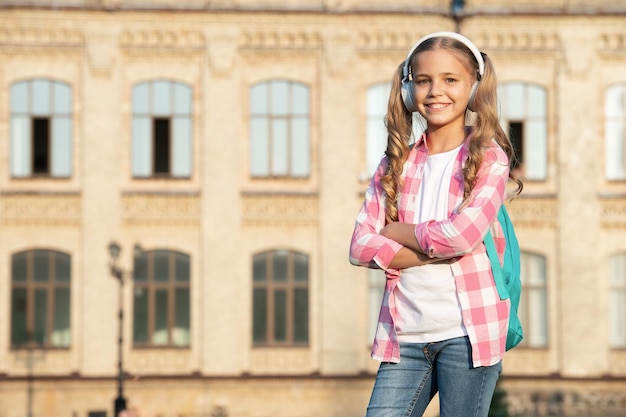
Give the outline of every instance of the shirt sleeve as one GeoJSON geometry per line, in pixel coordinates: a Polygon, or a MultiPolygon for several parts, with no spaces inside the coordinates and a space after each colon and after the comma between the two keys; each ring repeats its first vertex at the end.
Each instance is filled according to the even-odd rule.
{"type": "Polygon", "coordinates": [[[368,187],[363,204],[357,216],[354,231],[351,240],[349,258],[353,265],[382,269],[388,272],[390,263],[401,248],[401,244],[379,234],[380,230],[385,226],[385,197],[379,180],[383,174],[387,165],[387,159],[383,158],[376,171],[368,187]]]}
{"type": "Polygon", "coordinates": [[[441,221],[429,221],[415,225],[415,237],[422,251],[431,257],[452,257],[461,256],[472,252],[483,240],[489,227],[494,220],[506,196],[506,186],[508,181],[509,167],[507,156],[499,146],[494,145],[486,151],[468,204],[461,210],[455,210],[449,218],[441,221]]]}

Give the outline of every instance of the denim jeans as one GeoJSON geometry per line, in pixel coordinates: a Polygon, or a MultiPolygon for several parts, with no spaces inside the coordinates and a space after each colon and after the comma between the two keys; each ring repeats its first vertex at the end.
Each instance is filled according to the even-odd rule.
{"type": "Polygon", "coordinates": [[[493,366],[473,368],[471,364],[471,347],[466,336],[435,343],[413,343],[400,345],[401,359],[399,363],[382,363],[379,368],[368,408],[366,417],[420,417],[436,393],[439,392],[440,406],[440,417],[487,417],[496,383],[502,368],[501,361],[493,366]]]}

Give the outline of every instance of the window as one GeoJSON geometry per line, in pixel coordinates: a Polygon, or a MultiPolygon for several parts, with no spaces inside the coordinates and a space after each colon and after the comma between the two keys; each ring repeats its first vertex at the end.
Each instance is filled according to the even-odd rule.
{"type": "MultiPolygon", "coordinates": [[[[385,122],[391,86],[390,82],[376,83],[367,89],[366,150],[366,172],[363,178],[371,178],[386,151],[387,145],[387,131],[385,122]]],[[[413,136],[412,140],[419,137],[425,129],[426,125],[425,119],[416,111],[413,115],[413,136]]]]}
{"type": "Polygon", "coordinates": [[[386,282],[386,278],[385,271],[378,269],[368,269],[368,338],[369,345],[373,342],[375,335],[378,319],[386,282]]]}
{"type": "Polygon", "coordinates": [[[176,82],[160,80],[141,83],[133,87],[132,100],[133,119],[132,124],[132,170],[134,178],[164,177],[171,178],[187,178],[191,177],[192,161],[192,87],[176,82]]]}
{"type": "Polygon", "coordinates": [[[524,338],[521,345],[526,347],[539,348],[547,347],[548,342],[547,325],[547,301],[546,278],[546,264],[545,257],[527,252],[521,252],[521,269],[522,291],[518,313],[524,330],[524,338]]]}
{"type": "Polygon", "coordinates": [[[626,253],[621,253],[611,257],[609,261],[609,278],[610,292],[609,296],[610,324],[610,345],[614,348],[626,348],[626,253]]]}
{"type": "Polygon", "coordinates": [[[35,346],[45,348],[66,347],[70,346],[70,256],[64,253],[48,250],[30,250],[14,254],[11,259],[12,292],[11,299],[11,346],[15,348],[35,346]]]}
{"type": "Polygon", "coordinates": [[[387,130],[384,121],[386,114],[391,85],[387,82],[375,84],[367,89],[367,110],[366,143],[366,166],[368,176],[372,176],[376,169],[387,147],[387,130]]]}
{"type": "Polygon", "coordinates": [[[531,84],[518,82],[512,82],[501,85],[500,98],[501,120],[503,129],[509,134],[514,147],[517,152],[518,162],[512,164],[512,169],[517,170],[517,174],[528,180],[545,180],[547,175],[547,93],[543,87],[531,84]]]}
{"type": "Polygon", "coordinates": [[[310,176],[310,110],[309,87],[303,84],[287,81],[277,80],[257,84],[251,87],[250,94],[250,172],[252,177],[281,177],[304,178],[310,176]]]}
{"type": "Polygon", "coordinates": [[[309,340],[309,303],[308,296],[309,262],[307,255],[287,250],[275,250],[253,255],[253,342],[254,346],[269,345],[307,345],[309,340]]]}
{"type": "Polygon", "coordinates": [[[65,178],[70,176],[72,171],[72,93],[71,88],[68,84],[44,79],[34,79],[15,83],[11,87],[11,175],[16,178],[41,177],[52,177],[65,178]]]}
{"type": "Polygon", "coordinates": [[[178,252],[166,250],[156,250],[145,252],[134,260],[134,279],[133,340],[134,346],[167,346],[186,347],[190,345],[190,260],[189,256],[178,252]]]}
{"type": "Polygon", "coordinates": [[[605,94],[605,175],[608,180],[626,180],[626,83],[622,83],[608,88],[605,94]]]}

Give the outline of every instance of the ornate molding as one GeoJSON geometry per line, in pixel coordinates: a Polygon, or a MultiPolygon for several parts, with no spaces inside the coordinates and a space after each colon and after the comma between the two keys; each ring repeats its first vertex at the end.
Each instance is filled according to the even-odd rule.
{"type": "Polygon", "coordinates": [[[0,219],[2,226],[31,226],[35,227],[46,226],[62,227],[75,226],[80,226],[81,216],[81,197],[77,194],[12,194],[3,194],[0,200],[0,219]]]}
{"type": "Polygon", "coordinates": [[[546,390],[539,390],[530,392],[522,391],[507,391],[508,412],[512,417],[523,416],[559,416],[618,415],[622,415],[626,404],[626,391],[615,391],[587,389],[578,391],[546,390]]]}
{"type": "Polygon", "coordinates": [[[601,227],[608,229],[617,228],[626,228],[626,198],[615,199],[601,200],[601,227]]]}
{"type": "Polygon", "coordinates": [[[122,196],[123,218],[124,223],[128,226],[141,226],[196,227],[199,225],[201,214],[201,204],[199,195],[183,194],[185,195],[159,194],[155,195],[151,194],[130,194],[122,196]]]}
{"type": "Polygon", "coordinates": [[[241,44],[241,48],[252,50],[273,50],[277,49],[286,50],[314,50],[321,49],[323,42],[321,34],[313,30],[300,29],[290,30],[286,29],[282,30],[276,29],[272,31],[259,30],[253,31],[244,31],[242,35],[241,44]]]}
{"type": "Polygon", "coordinates": [[[247,226],[316,226],[318,222],[319,211],[318,206],[318,199],[317,195],[303,194],[244,194],[242,198],[243,212],[243,224],[247,226]]]}
{"type": "Polygon", "coordinates": [[[9,24],[4,24],[0,29],[0,47],[13,47],[28,48],[32,47],[61,48],[82,48],[85,44],[85,37],[82,31],[77,29],[65,28],[25,27],[13,27],[9,24]]]}
{"type": "Polygon", "coordinates": [[[205,48],[206,42],[205,36],[201,31],[193,30],[168,30],[155,28],[153,29],[131,29],[123,31],[119,38],[119,47],[125,50],[131,50],[135,49],[144,50],[190,51],[201,51],[205,48]]]}
{"type": "Polygon", "coordinates": [[[269,348],[265,349],[256,349],[250,353],[250,370],[252,373],[267,374],[301,374],[308,371],[312,368],[311,354],[309,349],[274,349],[269,348]]]}
{"type": "Polygon", "coordinates": [[[472,34],[471,37],[479,48],[487,51],[512,52],[518,53],[521,52],[558,52],[561,48],[561,39],[557,33],[541,33],[493,30],[492,32],[485,32],[472,34]]]}
{"type": "Polygon", "coordinates": [[[556,198],[546,198],[520,197],[507,204],[507,208],[516,226],[521,225],[532,227],[540,227],[545,226],[552,227],[556,227],[558,210],[556,198]]]}

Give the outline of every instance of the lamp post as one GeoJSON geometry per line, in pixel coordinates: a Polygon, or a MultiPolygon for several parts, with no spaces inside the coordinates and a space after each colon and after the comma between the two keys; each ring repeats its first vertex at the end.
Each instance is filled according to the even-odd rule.
{"type": "MultiPolygon", "coordinates": [[[[110,258],[110,262],[109,266],[111,275],[118,280],[119,284],[118,304],[119,308],[118,313],[118,364],[117,387],[117,396],[114,401],[114,417],[118,417],[122,411],[126,411],[126,399],[124,396],[124,389],[123,385],[124,381],[123,360],[123,324],[124,314],[123,291],[125,271],[118,266],[118,261],[121,251],[120,245],[113,240],[108,247],[110,258]]],[[[136,244],[134,248],[134,254],[135,258],[140,258],[143,253],[141,246],[136,244]]],[[[132,270],[128,275],[132,278],[132,270]]]]}

